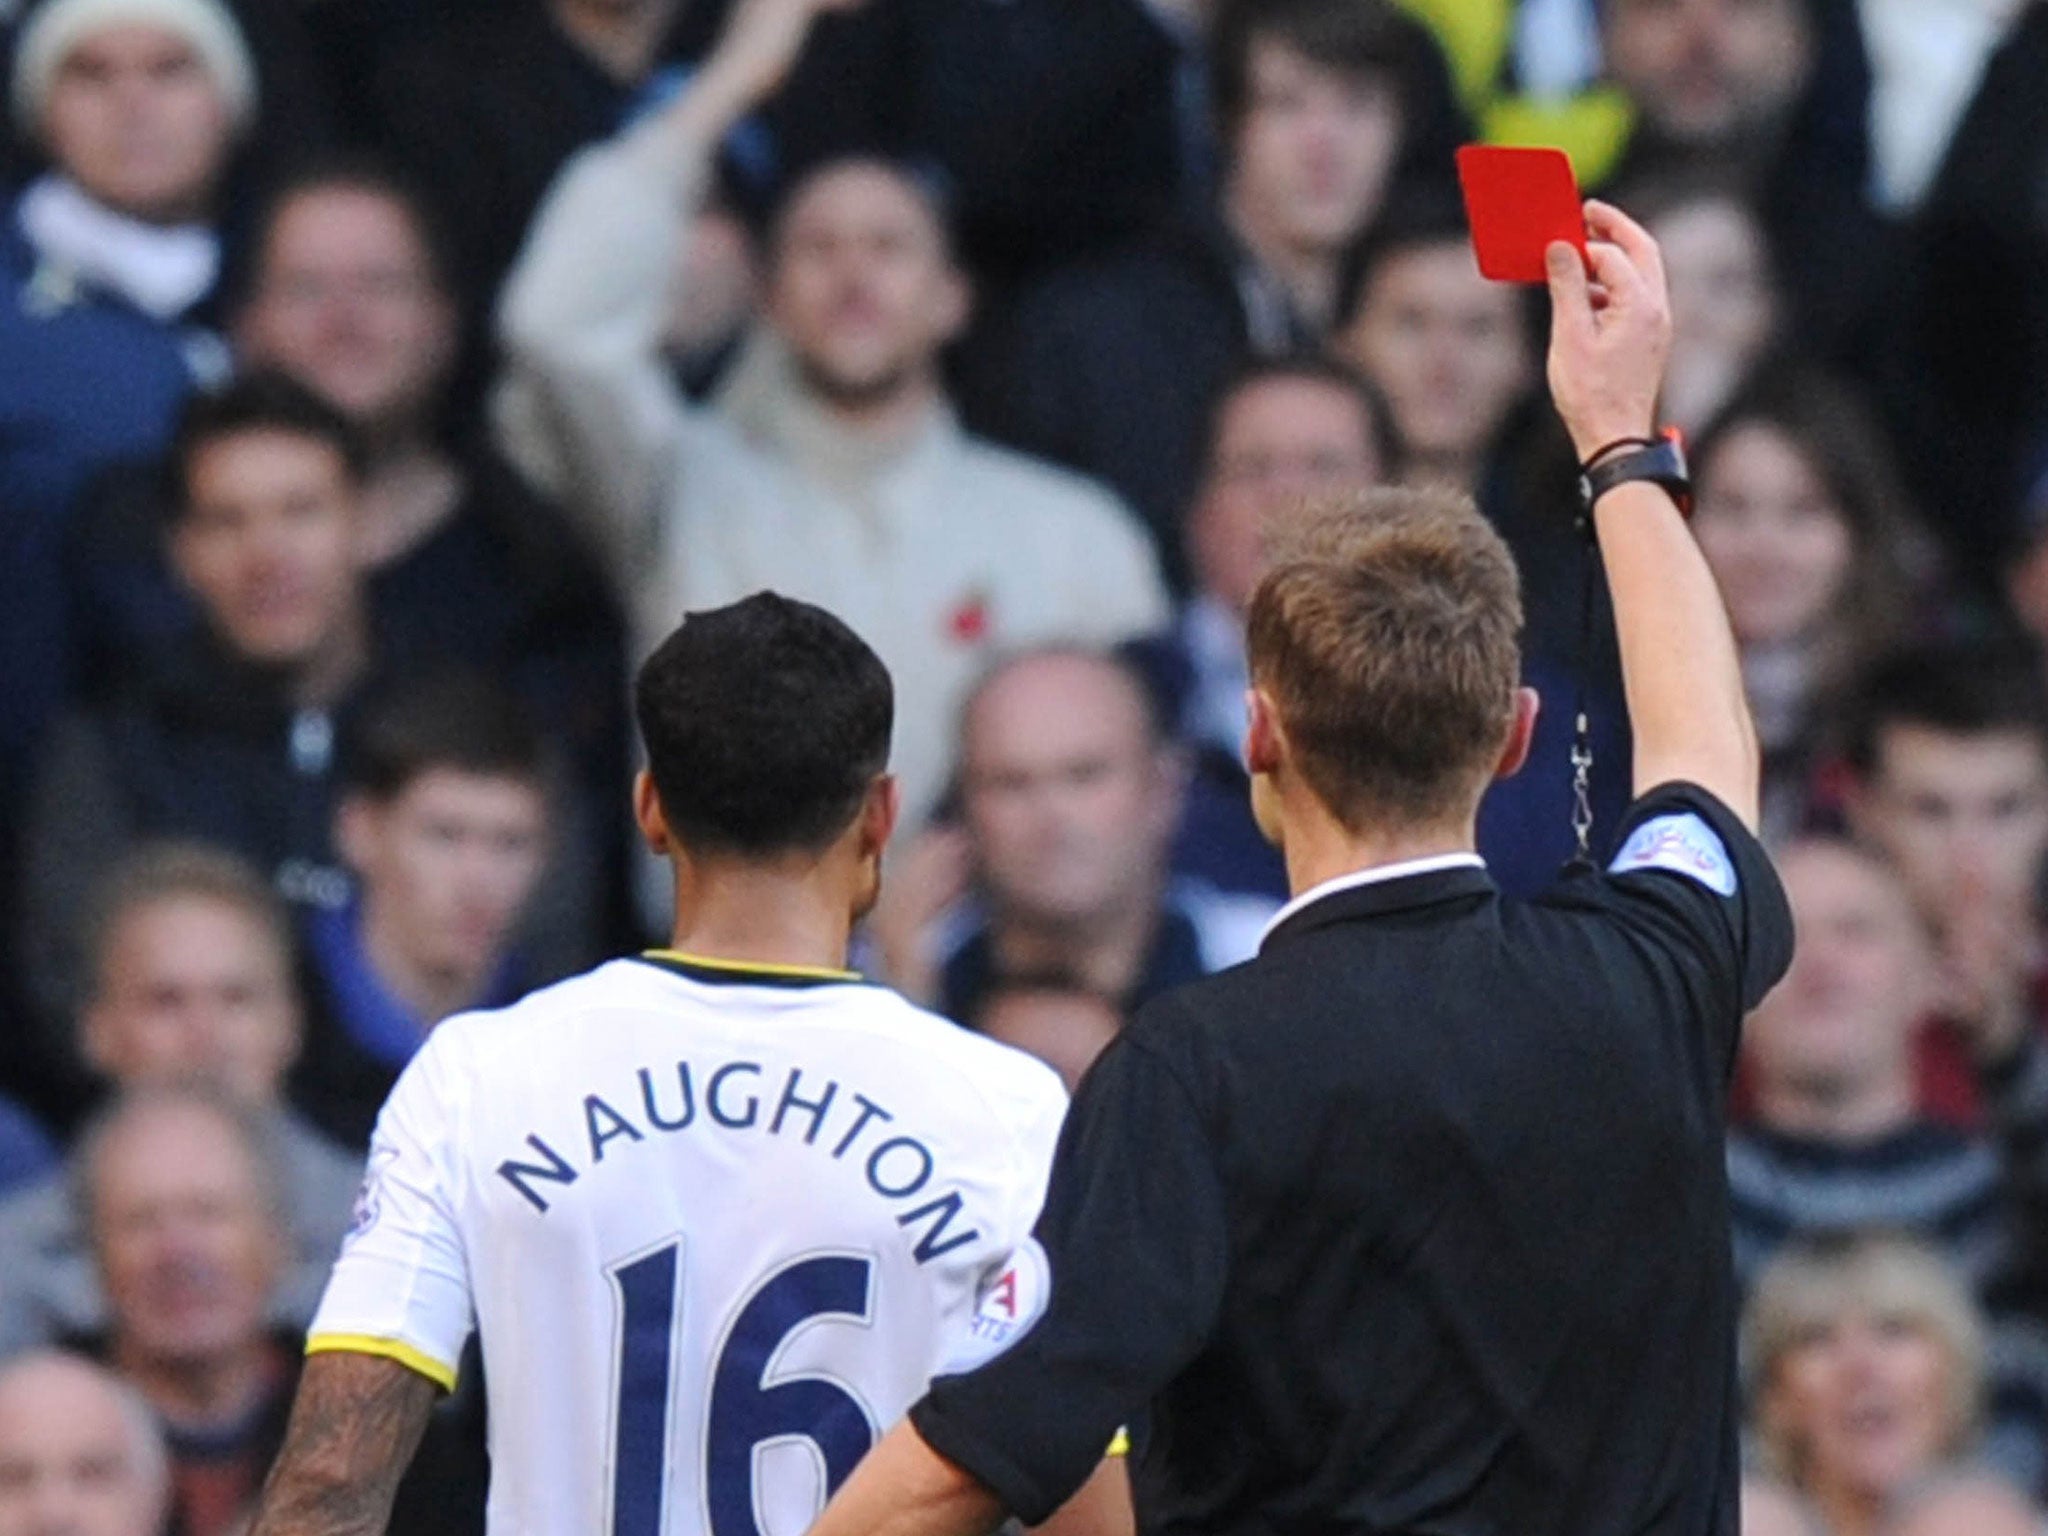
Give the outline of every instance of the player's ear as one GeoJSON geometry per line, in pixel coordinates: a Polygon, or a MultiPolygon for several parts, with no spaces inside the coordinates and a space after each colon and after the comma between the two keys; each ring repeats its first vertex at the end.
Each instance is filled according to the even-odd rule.
{"type": "Polygon", "coordinates": [[[633,783],[632,796],[636,822],[647,845],[657,856],[668,857],[672,851],[672,839],[658,793],[650,772],[642,769],[636,773],[633,783]]]}
{"type": "Polygon", "coordinates": [[[1508,778],[1519,772],[1528,759],[1540,708],[1540,697],[1535,689],[1524,686],[1516,690],[1515,711],[1506,742],[1494,769],[1496,779],[1508,778]]]}
{"type": "Polygon", "coordinates": [[[899,822],[901,802],[900,784],[894,775],[886,773],[877,777],[870,785],[861,814],[862,852],[879,859],[899,822]]]}

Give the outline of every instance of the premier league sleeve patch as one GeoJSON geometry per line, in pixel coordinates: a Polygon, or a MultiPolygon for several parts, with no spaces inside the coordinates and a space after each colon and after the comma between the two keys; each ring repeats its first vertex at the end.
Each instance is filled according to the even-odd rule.
{"type": "Polygon", "coordinates": [[[1050,1302],[1051,1278],[1049,1259],[1035,1238],[1026,1238],[1009,1256],[1000,1269],[983,1284],[964,1337],[958,1340],[947,1366],[948,1371],[968,1371],[1002,1354],[1042,1316],[1050,1302]]]}
{"type": "Polygon", "coordinates": [[[1620,875],[1646,869],[1660,869],[1686,876],[1723,898],[1734,895],[1738,886],[1735,870],[1722,839],[1699,815],[1690,812],[1658,816],[1637,827],[1609,865],[1610,873],[1620,875]]]}

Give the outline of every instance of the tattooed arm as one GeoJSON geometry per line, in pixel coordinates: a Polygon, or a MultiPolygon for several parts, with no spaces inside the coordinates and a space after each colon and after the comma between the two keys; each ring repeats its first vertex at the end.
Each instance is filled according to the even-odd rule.
{"type": "Polygon", "coordinates": [[[376,1536],[385,1529],[398,1483],[417,1449],[441,1389],[432,1380],[395,1360],[338,1350],[313,1355],[306,1361],[282,1452],[266,1484],[252,1536],[376,1536]]]}

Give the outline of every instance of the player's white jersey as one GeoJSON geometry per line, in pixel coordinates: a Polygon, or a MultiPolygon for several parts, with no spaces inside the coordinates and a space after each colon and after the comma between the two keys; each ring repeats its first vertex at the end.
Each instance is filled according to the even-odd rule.
{"type": "Polygon", "coordinates": [[[393,1091],[377,1125],[358,1214],[316,1319],[309,1348],[383,1353],[448,1384],[474,1321],[485,1354],[492,1465],[488,1528],[497,1536],[797,1536],[875,1438],[915,1401],[935,1372],[985,1359],[1035,1316],[1043,1276],[1029,1243],[1066,1097],[1049,1069],[845,974],[737,967],[668,954],[614,961],[498,1012],[464,1015],[439,1025],[393,1091]]]}

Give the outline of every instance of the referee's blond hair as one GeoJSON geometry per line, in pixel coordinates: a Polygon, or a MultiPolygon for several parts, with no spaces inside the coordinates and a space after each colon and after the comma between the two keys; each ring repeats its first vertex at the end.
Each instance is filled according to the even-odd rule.
{"type": "Polygon", "coordinates": [[[1249,605],[1247,643],[1252,681],[1271,695],[1306,782],[1346,827],[1430,825],[1467,815],[1491,778],[1515,721],[1523,611],[1518,574],[1508,548],[1466,495],[1433,488],[1383,487],[1313,503],[1268,531],[1271,565],[1249,605]]]}

